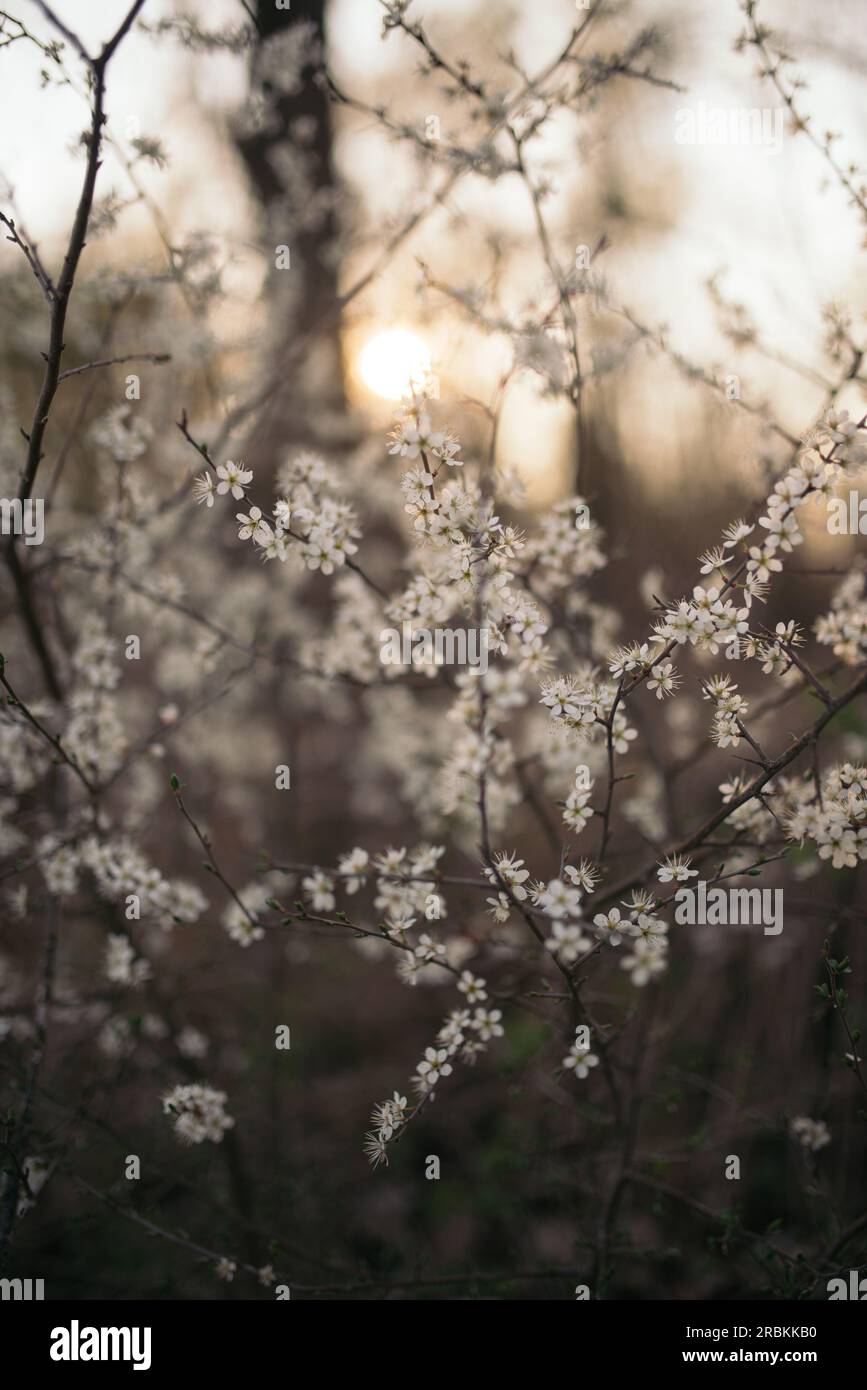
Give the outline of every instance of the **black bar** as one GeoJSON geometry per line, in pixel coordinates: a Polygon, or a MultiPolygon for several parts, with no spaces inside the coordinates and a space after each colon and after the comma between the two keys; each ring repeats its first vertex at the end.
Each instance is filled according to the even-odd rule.
{"type": "Polygon", "coordinates": [[[325,1355],[320,1374],[331,1364],[334,1331],[358,1330],[358,1339],[344,1345],[341,1360],[352,1375],[345,1358],[357,1359],[355,1374],[368,1374],[378,1338],[387,1338],[395,1354],[404,1343],[407,1353],[423,1356],[428,1375],[433,1365],[451,1372],[466,1353],[469,1333],[483,1333],[475,1354],[488,1364],[519,1346],[529,1353],[533,1334],[568,1337],[576,1373],[633,1371],[664,1375],[677,1368],[764,1366],[774,1370],[796,1365],[824,1376],[846,1368],[853,1383],[863,1377],[866,1318],[859,1301],[743,1302],[580,1302],[559,1309],[534,1301],[516,1321],[512,1301],[497,1315],[494,1300],[463,1297],[409,1310],[404,1299],[377,1300],[403,1304],[400,1313],[380,1317],[370,1306],[356,1325],[357,1311],[322,1301],[260,1300],[245,1302],[0,1302],[0,1343],[9,1355],[14,1345],[22,1356],[21,1372],[36,1371],[61,1380],[106,1371],[112,1375],[157,1376],[193,1372],[202,1377],[217,1373],[222,1384],[229,1375],[281,1369],[290,1380],[303,1370],[298,1354],[302,1347],[325,1355]],[[442,1315],[443,1302],[473,1303],[476,1311],[442,1315]],[[110,1358],[115,1348],[128,1359],[83,1359],[93,1348],[110,1358]],[[126,1329],[129,1334],[96,1338],[92,1329],[126,1329]],[[461,1354],[449,1336],[452,1329],[461,1334],[461,1354]],[[78,1359],[52,1359],[51,1350],[71,1356],[77,1350],[78,1359]],[[134,1372],[133,1357],[143,1365],[134,1372]]]}

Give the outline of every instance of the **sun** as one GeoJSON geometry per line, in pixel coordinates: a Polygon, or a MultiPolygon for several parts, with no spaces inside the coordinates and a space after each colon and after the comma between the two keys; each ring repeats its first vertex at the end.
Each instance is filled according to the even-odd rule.
{"type": "Polygon", "coordinates": [[[412,331],[397,328],[378,333],[366,343],[359,356],[359,372],[366,386],[383,399],[394,401],[400,399],[421,386],[431,371],[431,354],[422,339],[412,331]]]}

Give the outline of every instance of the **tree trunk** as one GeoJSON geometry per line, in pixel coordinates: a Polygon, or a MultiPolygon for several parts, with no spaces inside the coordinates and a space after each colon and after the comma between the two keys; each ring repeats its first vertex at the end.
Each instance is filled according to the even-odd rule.
{"type": "Polygon", "coordinates": [[[262,210],[261,239],[271,259],[272,346],[262,370],[279,376],[281,360],[287,360],[283,380],[254,428],[246,450],[252,466],[267,470],[288,445],[323,447],[346,434],[336,424],[345,409],[338,304],[336,241],[338,228],[332,157],[331,106],[324,87],[316,81],[316,52],[324,48],[325,0],[292,0],[291,9],[278,9],[273,0],[254,0],[258,39],[251,62],[251,98],[262,101],[266,115],[257,129],[239,134],[237,143],[262,210]],[[297,343],[309,336],[310,342],[298,359],[297,343]],[[300,67],[296,55],[302,46],[305,57],[300,67]]]}

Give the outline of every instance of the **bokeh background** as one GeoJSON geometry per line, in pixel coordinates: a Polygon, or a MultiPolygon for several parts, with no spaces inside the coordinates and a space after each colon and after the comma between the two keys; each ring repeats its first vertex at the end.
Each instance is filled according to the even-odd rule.
{"type": "MultiPolygon", "coordinates": [[[[262,27],[285,23],[284,47],[234,42],[249,14],[232,0],[153,0],[112,64],[98,228],[89,238],[66,344],[70,362],[130,351],[172,352],[171,366],[143,367],[140,411],[150,430],[134,469],[141,496],[171,497],[195,462],[174,424],[186,410],[195,435],[246,461],[265,485],[294,448],[324,452],[362,500],[365,566],[387,588],[403,560],[399,525],[389,511],[399,475],[385,438],[413,358],[437,375],[441,414],[476,458],[489,451],[492,401],[500,409],[492,460],[525,485],[512,517],[530,530],[548,506],[579,490],[605,532],[610,563],[590,592],[620,615],[619,641],[645,636],[654,594],[677,598],[695,582],[695,556],[757,503],[863,342],[865,225],[807,137],[786,126],[779,148],[677,144],[677,113],[688,107],[781,108],[752,51],[734,51],[744,19],[736,4],[635,3],[605,6],[586,51],[611,56],[637,42],[635,65],[650,75],[608,80],[575,112],[556,110],[533,143],[534,176],[550,184],[544,212],[561,265],[586,244],[603,298],[587,294],[576,310],[590,368],[581,438],[533,329],[552,292],[525,183],[512,173],[493,179],[400,137],[437,118],[442,146],[474,147],[481,132],[474,101],[450,96],[441,75],[420,77],[418,47],[403,33],[382,34],[383,7],[369,0],[253,6],[262,27]],[[321,43],[334,86],[331,99],[303,57],[321,43]],[[275,274],[274,248],[287,244],[293,268],[275,274]],[[247,414],[244,403],[270,382],[264,408],[247,414]],[[140,139],[160,141],[159,157],[141,157],[140,139]]],[[[54,1297],[270,1297],[137,1227],[74,1180],[124,1203],[123,1156],[145,1156],[136,1209],[208,1248],[289,1269],[296,1296],[564,1298],[587,1270],[598,1190],[613,1161],[602,1099],[591,1090],[574,1103],[552,1079],[563,1048],[541,1020],[510,1018],[504,1040],[412,1126],[389,1169],[371,1174],[359,1143],[371,1104],[405,1082],[447,1008],[442,989],[405,990],[382,959],[312,928],[240,952],[218,925],[223,905],[165,791],[169,770],[181,775],[233,882],[253,882],[258,860],[333,864],[338,853],[449,837],[452,873],[479,867],[472,835],[451,830],[419,793],[449,735],[440,718],[426,757],[420,713],[397,691],[382,699],[249,661],[218,641],[202,654],[195,622],[136,600],[57,558],[104,517],[116,465],[99,441],[99,423],[124,401],[120,370],[67,388],[57,402],[48,470],[68,535],[49,530],[44,581],[61,662],[90,599],[107,604],[117,632],[142,631],[149,657],[121,691],[124,711],[142,736],[170,705],[202,709],[163,731],[114,808],[165,874],[195,878],[215,903],[200,925],[147,939],[161,966],[146,999],[122,999],[96,977],[110,915],[77,903],[60,938],[58,1010],[39,1097],[37,1147],[57,1169],[16,1233],[15,1272],[39,1272],[54,1297]],[[217,1152],[179,1151],[153,1099],[198,1066],[229,1093],[237,1130],[217,1152]],[[208,1050],[194,1061],[146,1034],[147,1014],[202,1034],[208,1050]],[[98,1038],[117,1011],[128,1019],[131,1046],[112,1058],[98,1038]],[[291,1024],[291,1053],[274,1052],[273,1022],[291,1024]],[[291,766],[291,794],[274,790],[271,767],[291,766]],[[429,1153],[441,1157],[441,1181],[423,1179],[429,1153]]],[[[769,1268],[707,1214],[734,1204],[720,1155],[741,1155],[740,1220],[755,1233],[781,1222],[781,1241],[826,1243],[858,1214],[864,1199],[864,1131],[833,1016],[815,1001],[823,937],[854,960],[853,1014],[864,1004],[863,871],[835,874],[805,857],[796,861],[783,937],[720,938],[707,928],[674,961],[664,989],[639,1001],[651,1061],[638,1159],[659,1186],[633,1192],[618,1227],[611,1298],[726,1298],[779,1290],[783,1266],[769,1268]],[[817,1164],[793,1147],[785,1126],[798,1113],[825,1117],[835,1138],[817,1164]]],[[[310,652],[327,631],[332,598],[323,576],[261,575],[227,529],[189,506],[171,508],[144,556],[124,536],[119,569],[175,592],[208,620],[310,652]]],[[[80,70],[65,84],[30,42],[0,46],[3,202],[56,265],[77,199],[86,112],[80,70]]],[[[696,682],[689,696],[644,715],[640,738],[653,752],[626,798],[614,866],[624,870],[647,834],[694,825],[736,765],[710,748],[696,682]]],[[[768,3],[761,10],[810,77],[802,100],[845,164],[867,147],[863,86],[867,47],[856,0],[768,3]]],[[[553,59],[581,10],[564,0],[496,4],[435,0],[415,8],[441,51],[464,58],[494,98],[553,59]]],[[[6,494],[14,487],[45,334],[44,305],[16,247],[0,243],[0,450],[6,494]]],[[[816,512],[796,564],[775,588],[766,619],[814,620],[863,541],[829,536],[816,512]]],[[[40,943],[10,908],[2,918],[5,1079],[14,1090],[31,1041],[27,1023],[40,943]]],[[[560,856],[536,801],[556,824],[556,778],[534,769],[504,836],[547,879],[560,856]]],[[[57,13],[93,47],[117,26],[126,5],[58,0],[57,13]]],[[[453,898],[454,932],[479,943],[486,929],[475,900],[453,898]]],[[[864,760],[863,710],[835,725],[836,748],[864,760]]],[[[47,828],[36,792],[13,827],[23,837],[47,828]]],[[[601,1006],[623,1007],[624,983],[614,973],[595,984],[601,1006]]],[[[857,365],[837,401],[860,416],[864,382],[857,365]]],[[[22,646],[10,594],[4,589],[3,651],[22,646]]],[[[529,711],[515,737],[528,753],[542,736],[542,715],[529,711]]],[[[12,8],[44,40],[51,31],[35,4],[12,8]]]]}

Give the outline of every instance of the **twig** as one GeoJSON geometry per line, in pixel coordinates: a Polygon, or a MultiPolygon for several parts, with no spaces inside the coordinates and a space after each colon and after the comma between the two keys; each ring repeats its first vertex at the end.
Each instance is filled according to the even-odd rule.
{"type": "Polygon", "coordinates": [[[135,353],[91,362],[65,371],[61,373],[57,381],[61,382],[71,377],[96,369],[131,362],[142,361],[154,364],[162,364],[170,362],[173,358],[167,353],[135,353]]]}
{"type": "Polygon", "coordinates": [[[62,745],[61,735],[51,735],[23,702],[12,687],[5,673],[5,659],[0,654],[0,683],[8,693],[10,706],[20,709],[27,720],[51,746],[66,765],[73,771],[91,795],[96,795],[97,787],[84,772],[73,755],[69,754],[62,745]]]}
{"type": "Polygon", "coordinates": [[[12,219],[0,212],[0,222],[9,228],[10,234],[6,239],[20,247],[28,262],[49,304],[53,303],[56,292],[53,284],[39,257],[37,247],[32,244],[20,233],[12,219]]]}

